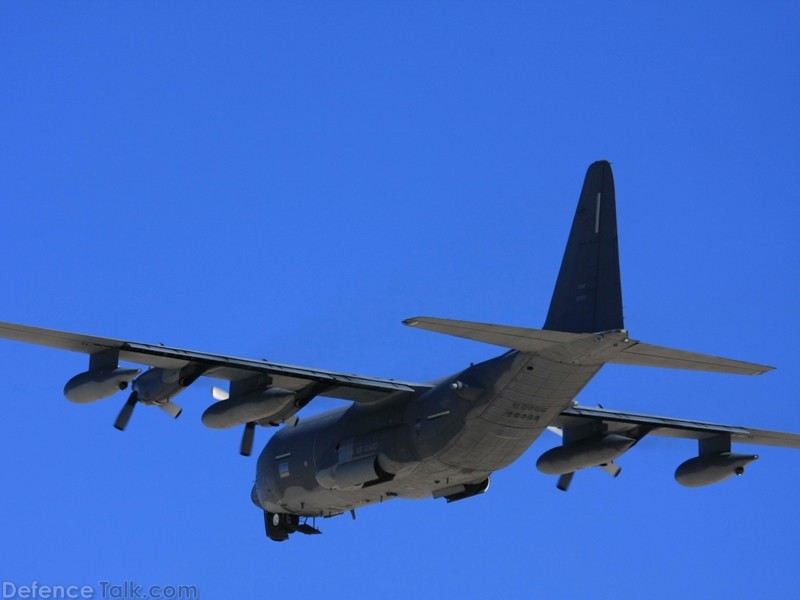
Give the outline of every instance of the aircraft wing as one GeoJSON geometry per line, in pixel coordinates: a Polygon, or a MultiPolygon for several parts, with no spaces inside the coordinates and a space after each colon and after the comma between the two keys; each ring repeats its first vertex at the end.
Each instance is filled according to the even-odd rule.
{"type": "Polygon", "coordinates": [[[257,375],[266,375],[271,378],[273,386],[292,391],[314,388],[314,394],[359,402],[375,401],[395,392],[410,392],[431,387],[426,384],[401,382],[389,379],[362,376],[274,363],[264,360],[241,358],[151,344],[99,337],[15,324],[0,322],[0,338],[92,355],[111,350],[119,351],[119,360],[166,369],[181,369],[191,365],[203,376],[231,381],[244,380],[257,375]]]}
{"type": "Polygon", "coordinates": [[[800,449],[800,434],[789,433],[745,427],[688,420],[595,408],[580,407],[576,406],[565,410],[553,421],[552,425],[561,428],[577,427],[592,422],[598,422],[607,426],[607,432],[630,436],[638,439],[646,435],[703,440],[717,437],[721,435],[729,435],[731,442],[800,449]]]}

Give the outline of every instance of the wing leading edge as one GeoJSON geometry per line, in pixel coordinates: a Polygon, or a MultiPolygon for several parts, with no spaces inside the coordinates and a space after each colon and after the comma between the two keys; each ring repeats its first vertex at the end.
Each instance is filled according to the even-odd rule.
{"type": "Polygon", "coordinates": [[[612,410],[577,406],[564,410],[552,425],[561,428],[577,427],[591,423],[601,423],[607,433],[652,435],[666,437],[702,440],[728,434],[732,442],[759,445],[800,449],[800,434],[789,433],[738,426],[705,422],[612,410]]]}
{"type": "Polygon", "coordinates": [[[681,463],[675,471],[676,482],[688,487],[698,487],[722,481],[734,475],[743,475],[746,466],[758,459],[758,454],[743,454],[732,451],[732,443],[738,443],[800,449],[800,434],[782,432],[730,425],[595,408],[576,406],[565,410],[552,421],[550,428],[562,437],[562,445],[544,452],[537,461],[537,468],[543,473],[561,475],[556,486],[563,491],[567,491],[576,470],[589,467],[600,467],[616,477],[621,469],[613,462],[647,435],[698,440],[698,455],[681,463]]]}
{"type": "Polygon", "coordinates": [[[109,350],[119,351],[119,360],[166,369],[179,369],[192,365],[202,369],[202,375],[229,381],[248,379],[256,375],[266,375],[273,379],[273,385],[289,390],[300,390],[312,383],[318,384],[318,395],[360,402],[374,401],[397,392],[413,392],[431,387],[426,384],[412,383],[274,363],[264,360],[242,358],[130,341],[86,335],[9,323],[0,322],[0,338],[92,355],[96,355],[109,350]]]}

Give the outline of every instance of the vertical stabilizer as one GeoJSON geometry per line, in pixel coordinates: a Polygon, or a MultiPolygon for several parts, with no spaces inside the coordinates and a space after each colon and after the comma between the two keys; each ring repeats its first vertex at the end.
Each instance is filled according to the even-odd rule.
{"type": "Polygon", "coordinates": [[[623,328],[622,303],[618,248],[614,183],[610,164],[606,161],[599,161],[590,165],[586,175],[545,324],[544,329],[548,330],[579,333],[589,333],[623,328]]]}

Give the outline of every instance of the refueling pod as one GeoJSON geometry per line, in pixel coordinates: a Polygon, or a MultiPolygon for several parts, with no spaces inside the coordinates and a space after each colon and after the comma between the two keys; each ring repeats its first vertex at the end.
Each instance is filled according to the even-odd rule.
{"type": "Polygon", "coordinates": [[[127,388],[130,382],[134,380],[141,371],[140,369],[121,368],[116,366],[105,366],[107,367],[94,368],[79,374],[69,380],[64,387],[64,394],[68,400],[78,403],[88,403],[109,397],[118,392],[127,388]]]}
{"type": "Polygon", "coordinates": [[[248,378],[231,381],[229,393],[214,387],[212,393],[217,402],[209,407],[202,415],[202,423],[212,429],[222,429],[241,425],[245,426],[240,447],[240,455],[250,456],[254,441],[255,427],[258,423],[265,426],[276,425],[295,414],[300,407],[296,402],[296,392],[272,386],[272,378],[260,374],[248,378]]]}
{"type": "Polygon", "coordinates": [[[745,466],[758,459],[758,455],[739,454],[730,452],[718,452],[706,454],[687,460],[676,469],[675,478],[678,483],[687,487],[699,487],[723,481],[734,475],[743,475],[745,466]]]}
{"type": "Polygon", "coordinates": [[[679,484],[689,487],[698,487],[723,481],[734,475],[743,475],[745,466],[758,459],[758,455],[739,454],[731,452],[731,435],[725,434],[716,436],[698,440],[699,456],[688,460],[683,463],[676,469],[675,478],[679,484]]]}
{"type": "Polygon", "coordinates": [[[233,396],[228,399],[214,403],[202,414],[202,423],[211,429],[222,429],[259,421],[266,420],[279,413],[295,399],[295,392],[277,387],[272,387],[262,390],[256,390],[233,396]]]}
{"type": "Polygon", "coordinates": [[[537,461],[536,466],[540,472],[552,475],[561,475],[573,472],[577,470],[609,463],[621,455],[636,443],[636,439],[616,434],[607,434],[597,437],[593,437],[572,442],[551,449],[542,454],[537,461]]]}

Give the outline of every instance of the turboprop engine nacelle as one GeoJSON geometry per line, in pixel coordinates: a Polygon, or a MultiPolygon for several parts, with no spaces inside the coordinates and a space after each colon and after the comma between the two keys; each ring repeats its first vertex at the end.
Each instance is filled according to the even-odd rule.
{"type": "Polygon", "coordinates": [[[137,394],[138,401],[146,405],[161,404],[165,403],[173,396],[180,392],[188,383],[182,379],[182,374],[181,369],[152,368],[147,371],[135,379],[132,386],[133,391],[137,394]]]}
{"type": "Polygon", "coordinates": [[[758,455],[750,455],[727,452],[717,452],[703,455],[687,460],[676,469],[675,476],[676,481],[682,485],[689,487],[698,487],[723,481],[735,474],[743,475],[745,466],[758,459],[758,455]]]}
{"type": "Polygon", "coordinates": [[[217,429],[227,428],[268,419],[282,411],[295,397],[295,392],[281,388],[271,387],[264,390],[256,390],[248,392],[217,402],[209,407],[202,416],[202,423],[210,428],[217,429]]]}
{"type": "Polygon", "coordinates": [[[569,443],[549,450],[542,454],[538,460],[536,466],[540,472],[552,475],[561,475],[573,472],[580,469],[609,463],[621,455],[636,443],[636,439],[616,434],[608,434],[598,438],[591,438],[569,443]]]}
{"type": "Polygon", "coordinates": [[[69,380],[64,387],[64,394],[70,401],[78,403],[87,403],[109,397],[118,392],[127,388],[130,383],[142,371],[138,369],[120,368],[115,366],[96,368],[79,374],[69,380]]]}

